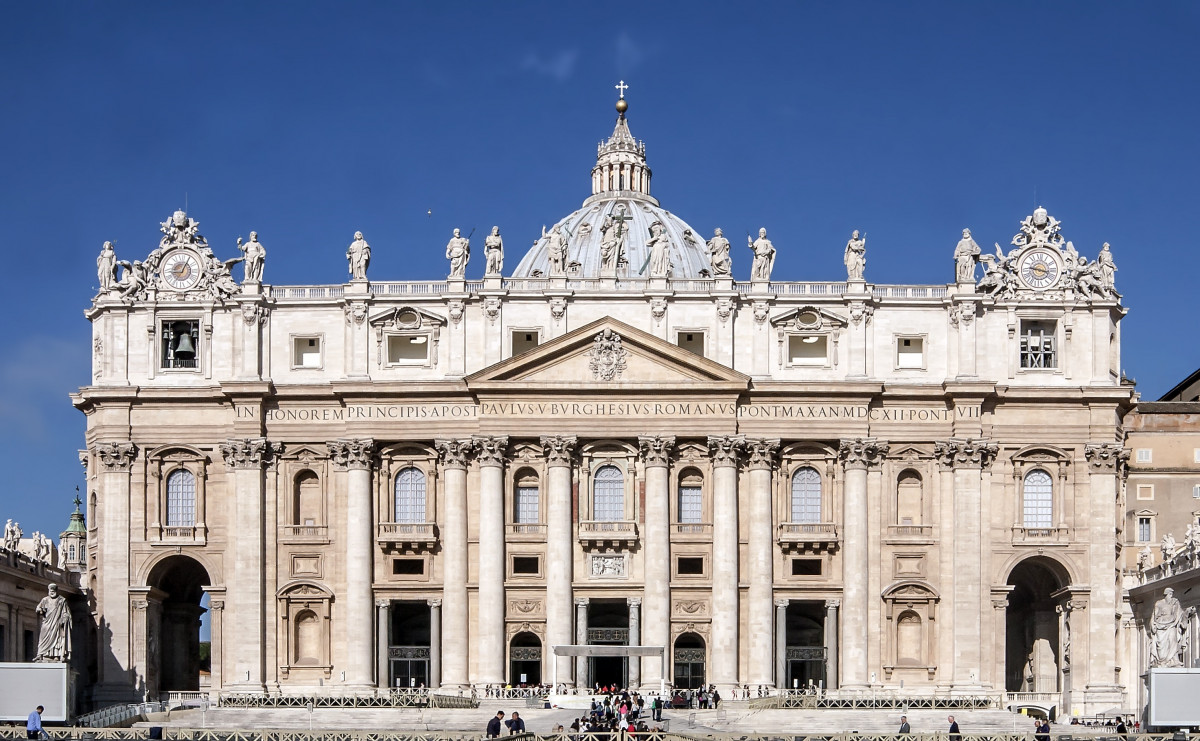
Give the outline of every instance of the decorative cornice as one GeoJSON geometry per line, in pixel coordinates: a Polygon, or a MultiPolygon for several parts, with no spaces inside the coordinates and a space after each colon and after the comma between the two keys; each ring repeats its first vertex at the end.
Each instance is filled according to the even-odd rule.
{"type": "Polygon", "coordinates": [[[97,444],[94,450],[100,461],[102,469],[107,472],[120,471],[127,471],[136,457],[138,448],[133,442],[108,442],[97,444]]]}
{"type": "Polygon", "coordinates": [[[508,436],[477,436],[473,438],[474,442],[477,460],[481,466],[488,466],[503,467],[507,459],[506,455],[508,440],[508,436]]]}
{"type": "Polygon", "coordinates": [[[746,445],[745,436],[709,436],[707,440],[713,467],[737,467],[742,451],[746,445]]]}
{"type": "Polygon", "coordinates": [[[564,466],[568,467],[572,466],[574,452],[578,439],[574,436],[542,436],[540,440],[547,462],[547,466],[564,466]]]}
{"type": "Polygon", "coordinates": [[[879,465],[890,448],[888,443],[879,441],[874,438],[853,438],[840,440],[838,454],[847,468],[866,468],[879,465]]]}
{"type": "Polygon", "coordinates": [[[748,439],[744,442],[748,455],[747,468],[752,469],[761,469],[772,470],[775,464],[780,443],[779,439],[748,439]]]}
{"type": "Polygon", "coordinates": [[[277,452],[270,442],[265,438],[245,438],[241,439],[230,439],[220,444],[219,448],[227,467],[233,469],[248,469],[261,468],[264,462],[269,461],[273,452],[277,452]]]}
{"type": "Polygon", "coordinates": [[[981,438],[974,439],[964,438],[953,438],[944,442],[934,442],[934,455],[942,466],[946,468],[975,468],[986,469],[992,464],[998,452],[998,445],[981,438]]]}
{"type": "Polygon", "coordinates": [[[1125,448],[1119,443],[1089,443],[1085,445],[1084,452],[1089,464],[1090,470],[1099,473],[1115,473],[1126,468],[1130,455],[1130,450],[1125,448]]]}
{"type": "Polygon", "coordinates": [[[341,468],[361,470],[370,470],[375,449],[374,439],[339,439],[326,443],[330,458],[335,465],[341,468]]]}
{"type": "Polygon", "coordinates": [[[669,466],[670,454],[675,442],[675,436],[639,436],[638,440],[640,452],[646,467],[664,467],[669,466]]]}
{"type": "Polygon", "coordinates": [[[435,446],[440,456],[443,468],[450,469],[465,469],[467,464],[467,458],[474,448],[475,442],[469,439],[444,439],[435,441],[435,446]]]}

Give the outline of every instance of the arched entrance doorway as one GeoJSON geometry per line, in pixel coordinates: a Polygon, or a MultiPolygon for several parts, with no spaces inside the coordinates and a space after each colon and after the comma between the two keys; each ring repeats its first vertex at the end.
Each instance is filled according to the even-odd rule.
{"type": "Polygon", "coordinates": [[[703,638],[695,633],[688,632],[682,634],[675,640],[673,652],[673,686],[677,689],[698,689],[705,686],[705,644],[703,638]]]}
{"type": "Polygon", "coordinates": [[[1006,646],[1005,651],[1006,689],[1010,692],[1028,692],[1051,693],[1065,689],[1061,681],[1064,670],[1069,671],[1062,663],[1058,612],[1056,608],[1062,600],[1061,596],[1055,596],[1070,580],[1062,565],[1048,558],[1034,557],[1021,562],[1010,573],[1007,584],[1013,587],[1008,599],[1006,611],[1006,646]]]}
{"type": "Polygon", "coordinates": [[[533,633],[527,631],[514,634],[510,644],[510,668],[509,683],[515,686],[520,685],[536,685],[541,683],[541,673],[542,645],[540,639],[533,633]]]}
{"type": "Polygon", "coordinates": [[[175,555],[164,559],[153,567],[147,580],[148,590],[146,599],[144,632],[136,631],[145,641],[146,691],[151,698],[157,692],[200,690],[200,672],[210,670],[208,651],[202,651],[200,638],[201,618],[206,611],[202,604],[205,595],[202,588],[211,584],[208,572],[197,560],[184,555],[175,555]]]}

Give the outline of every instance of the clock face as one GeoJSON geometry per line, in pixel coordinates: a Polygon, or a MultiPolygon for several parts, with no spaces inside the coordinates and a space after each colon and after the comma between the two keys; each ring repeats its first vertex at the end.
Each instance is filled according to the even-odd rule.
{"type": "Polygon", "coordinates": [[[1037,290],[1049,288],[1057,282],[1061,272],[1057,256],[1048,251],[1039,249],[1028,252],[1020,260],[1020,276],[1027,285],[1037,290]]]}
{"type": "Polygon", "coordinates": [[[177,290],[185,290],[191,288],[200,280],[200,267],[199,260],[190,252],[181,250],[172,253],[163,260],[161,273],[166,283],[171,287],[177,290]]]}

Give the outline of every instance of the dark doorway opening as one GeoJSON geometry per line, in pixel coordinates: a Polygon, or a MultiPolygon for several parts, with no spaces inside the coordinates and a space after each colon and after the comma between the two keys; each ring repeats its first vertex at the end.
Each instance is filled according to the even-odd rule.
{"type": "Polygon", "coordinates": [[[431,639],[431,624],[430,607],[426,601],[398,601],[392,603],[389,609],[388,655],[389,659],[389,687],[416,687],[429,686],[430,678],[431,639]]]}
{"type": "Polygon", "coordinates": [[[210,670],[206,656],[202,656],[200,638],[201,618],[206,610],[201,603],[205,595],[203,587],[210,585],[210,578],[205,568],[193,558],[177,554],[161,561],[150,571],[147,583],[162,594],[161,600],[148,599],[145,634],[147,663],[146,696],[155,699],[159,692],[200,690],[200,672],[210,670]]]}
{"type": "Polygon", "coordinates": [[[827,650],[824,644],[825,604],[821,601],[804,601],[792,600],[786,609],[786,658],[786,689],[800,689],[810,686],[825,687],[827,650]]]}
{"type": "MultiPolygon", "coordinates": [[[[588,645],[628,645],[629,633],[629,608],[625,599],[591,599],[588,606],[588,645]]],[[[589,657],[589,684],[593,685],[626,687],[628,678],[628,661],[626,657],[589,657]]]]}
{"type": "Polygon", "coordinates": [[[1034,557],[1021,562],[1012,571],[1007,582],[1013,589],[1009,595],[1006,613],[1005,676],[1006,689],[1011,692],[1056,692],[1064,688],[1059,679],[1069,668],[1060,655],[1059,615],[1057,609],[1061,600],[1053,596],[1069,582],[1062,566],[1049,559],[1034,557]]]}
{"type": "Polygon", "coordinates": [[[675,689],[699,689],[705,686],[705,644],[703,638],[696,633],[682,633],[674,642],[673,659],[673,685],[675,689]]]}
{"type": "Polygon", "coordinates": [[[542,645],[539,638],[531,632],[521,632],[514,636],[510,645],[510,670],[509,683],[515,686],[523,684],[534,685],[541,683],[542,645]]]}

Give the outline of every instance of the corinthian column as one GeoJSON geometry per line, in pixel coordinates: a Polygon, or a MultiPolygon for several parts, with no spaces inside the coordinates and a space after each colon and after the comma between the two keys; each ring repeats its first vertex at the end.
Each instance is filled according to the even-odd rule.
{"type": "Polygon", "coordinates": [[[982,471],[991,465],[999,446],[986,440],[953,438],[948,441],[935,443],[935,454],[942,466],[954,470],[953,511],[954,531],[952,556],[954,579],[952,587],[953,601],[952,605],[954,649],[953,685],[960,687],[978,687],[983,676],[981,647],[984,579],[981,546],[981,524],[982,516],[981,483],[982,471]]]}
{"type": "MultiPolygon", "coordinates": [[[[1089,572],[1094,575],[1113,575],[1117,572],[1116,555],[1117,540],[1115,534],[1121,514],[1115,510],[1119,480],[1126,474],[1130,451],[1115,442],[1085,445],[1085,455],[1088,461],[1090,510],[1087,516],[1092,535],[1088,548],[1089,572]]],[[[1088,648],[1086,653],[1076,651],[1074,655],[1087,661],[1087,687],[1089,694],[1104,693],[1121,693],[1116,681],[1117,620],[1113,617],[1120,612],[1120,596],[1115,578],[1092,578],[1087,614],[1088,648]]]]}
{"type": "Polygon", "coordinates": [[[738,528],[738,471],[739,453],[746,443],[743,436],[708,437],[708,442],[713,468],[713,551],[711,644],[709,653],[711,665],[709,680],[730,697],[733,686],[738,684],[739,571],[738,566],[739,533],[738,528]]]}
{"type": "Polygon", "coordinates": [[[853,688],[867,686],[869,674],[868,641],[868,612],[870,605],[868,592],[869,544],[867,481],[867,467],[879,462],[888,449],[888,445],[869,438],[841,440],[839,453],[845,467],[844,496],[844,527],[842,552],[843,576],[842,664],[843,668],[842,687],[853,688]]]}
{"type": "MultiPolygon", "coordinates": [[[[555,664],[545,676],[558,678],[559,683],[569,683],[572,673],[572,663],[568,658],[565,663],[552,653],[552,646],[572,644],[572,574],[573,556],[572,533],[572,458],[577,439],[572,436],[541,437],[547,464],[546,632],[547,636],[546,657],[555,664]]],[[[576,683],[585,681],[583,677],[575,677],[576,683]]]]}
{"type": "Polygon", "coordinates": [[[467,583],[466,460],[473,447],[472,440],[436,440],[435,446],[439,452],[445,496],[445,526],[442,533],[443,565],[442,642],[441,648],[443,686],[460,688],[468,686],[468,647],[469,643],[467,583]]]}
{"type": "Polygon", "coordinates": [[[749,529],[747,567],[749,586],[747,597],[748,665],[748,684],[773,686],[773,550],[774,530],[772,500],[772,480],[779,444],[777,439],[747,439],[746,446],[748,456],[747,467],[749,471],[749,529]]]}
{"type": "Polygon", "coordinates": [[[233,473],[234,525],[231,541],[232,569],[232,589],[228,590],[229,616],[233,625],[232,636],[236,636],[237,648],[233,653],[233,675],[228,686],[245,691],[260,692],[264,690],[264,648],[265,571],[264,567],[263,466],[273,452],[271,444],[264,438],[229,439],[219,446],[226,465],[233,473]]]}
{"type": "MultiPolygon", "coordinates": [[[[671,449],[674,445],[674,436],[644,436],[639,438],[639,444],[646,471],[644,549],[643,567],[645,584],[643,609],[644,627],[644,646],[660,646],[669,651],[670,624],[669,483],[668,468],[671,449]]],[[[655,656],[643,660],[641,674],[645,685],[657,685],[662,678],[662,661],[655,656]]]]}
{"type": "MultiPolygon", "coordinates": [[[[96,689],[97,698],[116,703],[134,700],[131,670],[130,641],[131,624],[128,590],[131,571],[129,567],[130,513],[130,483],[131,469],[137,453],[137,446],[131,442],[106,442],[96,444],[94,452],[100,464],[98,500],[101,538],[97,563],[99,588],[98,602],[99,618],[109,634],[108,639],[100,642],[100,686],[96,689]]],[[[14,640],[18,631],[10,630],[14,640]]]]}
{"type": "Polygon", "coordinates": [[[346,636],[347,649],[345,683],[352,686],[363,687],[374,684],[372,661],[375,646],[373,624],[373,571],[374,549],[373,514],[371,490],[371,470],[374,451],[374,441],[369,439],[341,439],[326,443],[331,460],[337,468],[345,470],[347,477],[347,528],[345,542],[346,600],[343,625],[335,627],[346,636]]]}
{"type": "Polygon", "coordinates": [[[478,601],[478,682],[490,684],[502,684],[504,680],[505,630],[505,598],[504,583],[505,571],[504,494],[503,475],[508,437],[475,437],[476,458],[480,466],[478,601]]]}

